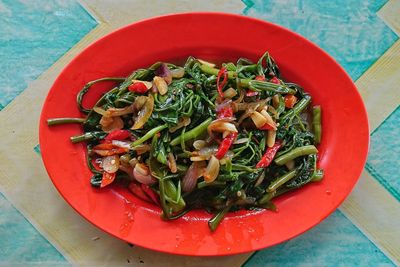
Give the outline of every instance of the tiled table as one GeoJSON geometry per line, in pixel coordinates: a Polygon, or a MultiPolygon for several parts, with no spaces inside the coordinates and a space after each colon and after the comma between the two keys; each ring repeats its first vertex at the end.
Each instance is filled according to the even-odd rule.
{"type": "Polygon", "coordinates": [[[73,0],[24,1],[0,0],[0,120],[1,124],[0,161],[0,265],[35,265],[39,266],[100,265],[179,266],[183,265],[210,266],[286,266],[307,265],[324,266],[351,265],[372,266],[394,266],[400,264],[400,176],[398,171],[400,156],[400,134],[398,127],[400,120],[400,42],[400,0],[348,1],[277,0],[209,1],[110,1],[88,0],[80,2],[73,0]],[[271,21],[296,31],[325,49],[344,67],[354,80],[365,102],[369,116],[371,132],[371,145],[367,165],[357,186],[342,206],[321,224],[299,237],[277,246],[251,254],[217,258],[195,258],[167,255],[129,246],[101,232],[74,213],[56,193],[43,168],[37,143],[37,123],[44,97],[57,74],[76,54],[91,42],[118,27],[144,18],[167,13],[185,11],[220,11],[238,13],[271,21]]]}

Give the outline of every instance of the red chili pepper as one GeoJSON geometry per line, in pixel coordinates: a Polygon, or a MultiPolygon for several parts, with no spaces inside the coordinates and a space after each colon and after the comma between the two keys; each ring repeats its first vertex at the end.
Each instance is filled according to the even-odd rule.
{"type": "Polygon", "coordinates": [[[115,180],[116,174],[117,173],[109,173],[104,171],[103,174],[101,183],[100,187],[102,188],[110,184],[115,180]]]}
{"type": "Polygon", "coordinates": [[[97,145],[93,147],[92,151],[102,156],[111,156],[111,155],[127,153],[129,150],[129,149],[116,146],[111,143],[105,142],[107,143],[102,143],[97,145]]]}
{"type": "Polygon", "coordinates": [[[142,184],[141,183],[141,188],[146,195],[156,204],[160,205],[160,202],[158,194],[153,191],[148,185],[142,184]]]}
{"type": "Polygon", "coordinates": [[[148,202],[151,202],[151,199],[146,194],[143,190],[141,186],[138,184],[134,182],[131,182],[128,187],[131,192],[136,196],[141,199],[148,202]]]}
{"type": "Polygon", "coordinates": [[[100,162],[97,160],[101,160],[101,158],[92,158],[91,161],[91,163],[93,166],[97,171],[101,171],[102,169],[101,165],[100,167],[100,162]]]}
{"type": "Polygon", "coordinates": [[[280,84],[280,83],[279,79],[275,76],[274,77],[270,79],[270,81],[271,83],[280,84]]]}
{"type": "Polygon", "coordinates": [[[249,90],[246,92],[246,96],[250,97],[258,95],[258,92],[256,91],[249,90]]]}
{"type": "Polygon", "coordinates": [[[260,128],[258,129],[263,130],[275,130],[273,129],[275,128],[270,125],[266,123],[267,124],[265,124],[260,128]]]}
{"type": "Polygon", "coordinates": [[[235,140],[238,134],[237,132],[232,132],[223,139],[218,148],[218,150],[215,155],[216,158],[218,159],[222,159],[225,155],[235,140]]]}
{"type": "Polygon", "coordinates": [[[266,80],[265,76],[261,75],[259,75],[255,77],[255,80],[260,81],[265,81],[266,80]]]}
{"type": "Polygon", "coordinates": [[[136,82],[132,84],[128,87],[128,89],[129,91],[138,93],[142,94],[147,92],[148,90],[148,89],[144,83],[142,82],[136,82]]]}
{"type": "Polygon", "coordinates": [[[284,97],[284,99],[285,107],[288,108],[293,108],[294,106],[297,101],[297,97],[291,94],[289,94],[284,97]]]}
{"type": "Polygon", "coordinates": [[[277,152],[280,148],[281,147],[281,143],[280,141],[276,141],[272,148],[267,148],[267,150],[259,162],[257,163],[256,168],[264,168],[270,165],[275,156],[277,152]]]}
{"type": "Polygon", "coordinates": [[[128,139],[131,135],[131,133],[127,130],[113,130],[104,138],[106,141],[119,140],[123,140],[128,139]]]}
{"type": "Polygon", "coordinates": [[[217,118],[222,118],[233,117],[233,110],[231,106],[227,106],[222,108],[221,108],[219,112],[218,113],[217,118]]]}
{"type": "Polygon", "coordinates": [[[219,94],[222,98],[224,97],[223,90],[224,86],[227,84],[228,80],[228,73],[226,69],[227,68],[222,67],[218,73],[217,78],[217,89],[219,94]],[[221,82],[221,77],[223,77],[223,79],[221,82]]]}

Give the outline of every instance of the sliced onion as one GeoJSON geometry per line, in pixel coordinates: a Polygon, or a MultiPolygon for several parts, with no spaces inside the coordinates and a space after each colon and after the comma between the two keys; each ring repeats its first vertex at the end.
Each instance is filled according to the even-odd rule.
{"type": "Polygon", "coordinates": [[[125,154],[120,156],[120,160],[121,164],[124,164],[129,165],[129,162],[131,159],[129,154],[125,154]]]}
{"type": "Polygon", "coordinates": [[[160,76],[161,77],[165,80],[167,84],[170,84],[172,81],[172,75],[170,70],[166,64],[164,63],[163,62],[155,72],[156,76],[160,76]]]}
{"type": "Polygon", "coordinates": [[[218,176],[220,168],[220,164],[218,159],[213,155],[212,155],[209,161],[206,169],[203,176],[206,183],[210,183],[214,181],[218,176]]]}
{"type": "MultiPolygon", "coordinates": [[[[240,93],[238,99],[235,100],[234,103],[237,104],[241,103],[243,101],[245,94],[245,90],[240,90],[240,93]]],[[[234,108],[235,113],[238,109],[235,110],[234,108]]]]}
{"type": "Polygon", "coordinates": [[[241,138],[236,140],[235,140],[233,144],[242,144],[248,142],[249,139],[247,138],[241,138]]]}
{"type": "Polygon", "coordinates": [[[264,107],[266,105],[267,99],[264,99],[259,101],[253,102],[246,103],[248,102],[240,103],[238,103],[237,106],[238,111],[249,110],[247,109],[256,110],[260,107],[264,107]]]}
{"type": "Polygon", "coordinates": [[[113,139],[111,143],[116,146],[119,147],[123,148],[130,149],[130,145],[131,143],[126,141],[114,140],[113,139]]]}
{"type": "Polygon", "coordinates": [[[204,147],[199,150],[198,153],[200,156],[204,156],[209,157],[217,152],[218,148],[217,146],[207,146],[209,147],[204,147]]]}
{"type": "Polygon", "coordinates": [[[102,162],[102,166],[104,170],[105,171],[109,173],[114,173],[117,171],[118,171],[120,164],[119,156],[115,155],[111,155],[113,156],[108,156],[103,158],[102,162]]]}
{"type": "Polygon", "coordinates": [[[170,169],[172,173],[176,173],[177,171],[177,167],[175,158],[172,152],[168,153],[168,166],[170,169]]]}
{"type": "Polygon", "coordinates": [[[266,110],[263,109],[260,113],[265,117],[267,121],[265,122],[269,125],[275,130],[276,130],[277,126],[276,127],[276,123],[266,110]]]}
{"type": "Polygon", "coordinates": [[[134,102],[133,104],[134,108],[136,111],[141,110],[145,103],[146,103],[147,99],[147,97],[145,96],[140,96],[136,97],[134,102]]]}
{"type": "Polygon", "coordinates": [[[171,70],[172,79],[173,78],[181,78],[185,75],[185,71],[184,68],[178,68],[171,70]]]}
{"type": "Polygon", "coordinates": [[[167,83],[163,78],[159,76],[155,76],[153,79],[153,82],[158,91],[161,95],[165,95],[168,91],[168,87],[167,83]]]}
{"type": "Polygon", "coordinates": [[[107,116],[112,117],[126,115],[134,112],[134,109],[133,105],[130,105],[124,108],[110,108],[106,111],[107,115],[107,116]]]}
{"type": "Polygon", "coordinates": [[[228,89],[223,92],[225,93],[223,93],[225,98],[229,98],[230,99],[237,95],[237,94],[236,90],[231,87],[229,88],[228,89]]]}
{"type": "Polygon", "coordinates": [[[135,179],[139,182],[143,184],[149,185],[154,183],[155,181],[155,180],[150,174],[149,168],[146,165],[142,163],[137,163],[133,169],[133,175],[135,179]]]}
{"type": "Polygon", "coordinates": [[[255,110],[248,109],[250,110],[246,110],[241,116],[238,121],[238,124],[240,124],[246,119],[251,116],[254,111],[255,110]]]}
{"type": "Polygon", "coordinates": [[[211,122],[207,129],[209,135],[211,136],[212,132],[220,132],[222,133],[226,131],[231,132],[238,132],[235,125],[231,123],[227,122],[223,120],[213,120],[215,121],[211,122]]]}
{"type": "Polygon", "coordinates": [[[133,158],[129,160],[129,164],[131,167],[135,167],[138,162],[138,159],[137,158],[133,158]]]}
{"type": "Polygon", "coordinates": [[[207,160],[212,156],[201,155],[203,156],[191,156],[190,159],[192,162],[198,162],[207,160]]]}
{"type": "Polygon", "coordinates": [[[280,95],[276,94],[272,97],[272,102],[275,109],[277,109],[279,106],[279,96],[280,95]]]}
{"type": "Polygon", "coordinates": [[[184,127],[188,126],[191,122],[191,121],[190,117],[180,117],[178,121],[177,125],[169,128],[169,132],[171,132],[172,133],[181,128],[184,127]]]}
{"type": "Polygon", "coordinates": [[[138,115],[135,120],[135,122],[131,129],[134,130],[136,130],[142,128],[143,126],[147,121],[150,117],[152,113],[154,106],[154,99],[152,95],[150,94],[147,98],[147,99],[144,105],[140,111],[139,111],[138,115]]]}
{"type": "Polygon", "coordinates": [[[123,120],[119,117],[109,117],[103,116],[101,120],[100,119],[100,123],[102,126],[102,130],[105,132],[110,132],[116,130],[122,129],[124,125],[124,124],[123,120]],[[111,122],[110,120],[111,118],[111,122]]]}
{"type": "Polygon", "coordinates": [[[94,111],[99,114],[103,116],[106,116],[107,113],[106,110],[105,110],[102,108],[95,106],[94,108],[93,106],[93,111],[94,111]]]}
{"type": "Polygon", "coordinates": [[[260,113],[256,111],[254,111],[250,116],[252,120],[256,126],[258,128],[262,128],[260,127],[264,126],[267,121],[267,119],[260,113]]]}
{"type": "Polygon", "coordinates": [[[276,130],[268,130],[267,135],[267,146],[269,147],[273,147],[275,143],[276,137],[276,130]]]}
{"type": "Polygon", "coordinates": [[[198,178],[200,178],[203,174],[204,173],[204,169],[206,165],[204,161],[200,161],[202,162],[194,162],[191,164],[182,180],[182,188],[183,192],[191,192],[195,187],[197,183],[198,178]]]}
{"type": "Polygon", "coordinates": [[[206,141],[202,140],[197,140],[193,142],[193,147],[197,150],[199,150],[203,148],[207,145],[206,141]]]}
{"type": "Polygon", "coordinates": [[[151,146],[147,144],[140,144],[142,145],[138,145],[133,148],[131,148],[131,150],[136,151],[137,154],[139,155],[147,152],[151,150],[151,146]]]}
{"type": "Polygon", "coordinates": [[[200,59],[197,60],[201,63],[201,64],[206,65],[212,68],[213,68],[217,65],[215,64],[210,62],[200,59]]]}

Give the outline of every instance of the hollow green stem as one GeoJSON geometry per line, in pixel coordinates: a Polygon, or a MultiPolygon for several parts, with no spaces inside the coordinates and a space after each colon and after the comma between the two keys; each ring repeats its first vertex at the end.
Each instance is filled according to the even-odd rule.
{"type": "Polygon", "coordinates": [[[48,119],[47,122],[48,125],[51,126],[65,124],[69,124],[76,123],[81,124],[85,122],[85,119],[83,118],[56,118],[52,119],[48,119]]]}
{"type": "Polygon", "coordinates": [[[185,143],[188,140],[193,139],[197,137],[206,131],[209,124],[211,123],[212,119],[213,118],[209,118],[191,130],[175,138],[171,141],[170,145],[173,146],[180,144],[182,138],[185,143]]]}
{"type": "Polygon", "coordinates": [[[314,106],[313,109],[313,119],[312,123],[314,135],[316,145],[317,144],[319,144],[321,140],[321,107],[319,106],[314,106]]]}
{"type": "Polygon", "coordinates": [[[307,155],[314,154],[318,153],[318,152],[317,148],[313,145],[305,145],[307,146],[298,147],[280,156],[274,160],[277,165],[281,166],[294,159],[298,157],[307,155]]]}
{"type": "Polygon", "coordinates": [[[287,173],[279,177],[272,182],[268,187],[266,191],[271,193],[272,192],[276,191],[278,188],[287,182],[295,177],[297,171],[295,170],[292,171],[287,173]]]}
{"type": "Polygon", "coordinates": [[[222,210],[215,214],[214,217],[209,220],[208,224],[211,231],[215,231],[218,226],[228,211],[230,210],[231,206],[227,206],[222,210]]]}
{"type": "Polygon", "coordinates": [[[108,134],[104,132],[88,132],[82,135],[74,136],[70,137],[70,139],[72,143],[76,143],[93,140],[94,139],[101,139],[103,138],[108,134]]]}
{"type": "Polygon", "coordinates": [[[136,146],[141,144],[151,138],[157,133],[168,127],[167,124],[165,124],[154,128],[148,132],[143,136],[137,140],[131,143],[131,146],[132,148],[136,146]]]}

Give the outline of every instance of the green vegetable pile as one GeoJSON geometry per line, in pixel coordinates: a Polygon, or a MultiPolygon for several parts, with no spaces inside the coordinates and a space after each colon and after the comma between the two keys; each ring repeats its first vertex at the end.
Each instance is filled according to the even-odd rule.
{"type": "Polygon", "coordinates": [[[260,208],[276,210],[273,199],[287,192],[323,179],[323,170],[317,168],[317,145],[321,139],[321,107],[311,105],[311,97],[299,85],[282,80],[278,67],[267,51],[256,63],[242,57],[235,63],[223,63],[219,68],[214,64],[189,56],[184,66],[158,62],[146,69],[138,69],[125,78],[103,78],[87,83],[77,96],[77,104],[85,118],[57,118],[48,120],[49,125],[76,123],[82,124],[84,134],[71,137],[72,143],[87,142],[87,164],[94,174],[90,181],[92,186],[101,188],[114,183],[125,186],[137,197],[156,204],[162,208],[162,218],[166,220],[176,219],[193,209],[205,209],[214,215],[208,223],[213,232],[228,212],[240,209],[255,209],[260,208]],[[86,108],[81,103],[91,86],[104,81],[112,81],[117,85],[103,95],[91,110],[86,108]]]}

